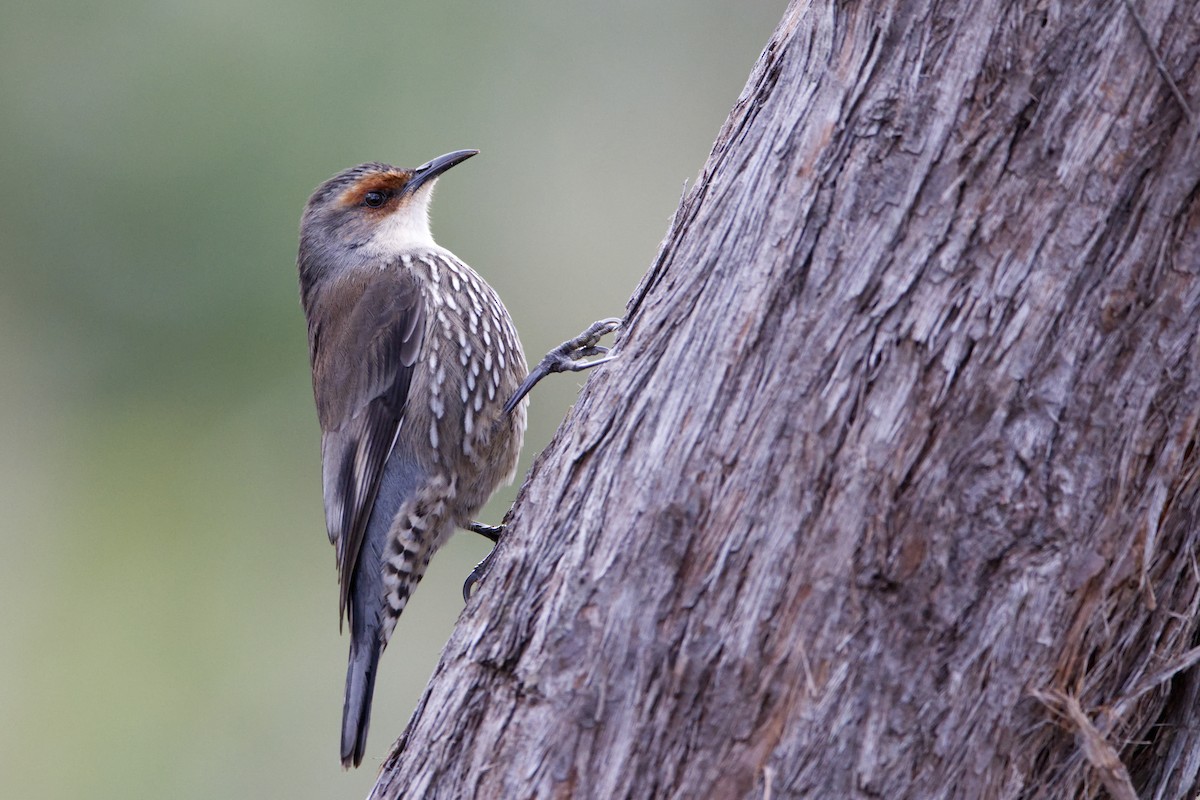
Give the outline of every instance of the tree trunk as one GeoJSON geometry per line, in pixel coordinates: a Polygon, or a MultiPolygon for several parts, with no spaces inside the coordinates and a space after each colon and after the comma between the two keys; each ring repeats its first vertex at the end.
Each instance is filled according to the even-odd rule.
{"type": "Polygon", "coordinates": [[[677,212],[658,258],[631,300],[616,362],[597,370],[557,437],[529,474],[492,570],[470,603],[408,728],[385,763],[373,798],[605,798],[847,797],[946,798],[1189,797],[1198,789],[1200,542],[1200,340],[1200,165],[1190,104],[1200,104],[1200,12],[1193,2],[898,1],[875,3],[792,3],[719,137],[701,179],[677,212]]]}

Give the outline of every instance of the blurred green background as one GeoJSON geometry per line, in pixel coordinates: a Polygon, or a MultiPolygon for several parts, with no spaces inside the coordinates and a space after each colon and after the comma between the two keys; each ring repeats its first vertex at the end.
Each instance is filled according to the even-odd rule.
{"type": "MultiPolygon", "coordinates": [[[[461,608],[460,582],[488,547],[479,537],[455,536],[410,604],[383,659],[366,763],[343,774],[337,754],[347,639],[338,635],[334,555],[322,527],[318,438],[294,265],[298,216],[311,188],[341,168],[372,159],[412,166],[454,148],[476,147],[483,153],[443,179],[433,208],[434,234],[497,287],[516,320],[531,359],[597,318],[618,314],[653,257],[686,179],[693,179],[786,2],[377,2],[45,2],[0,7],[0,524],[0,798],[363,797],[392,741],[403,728],[461,608]]],[[[536,391],[521,474],[549,439],[583,379],[559,376],[536,391]]],[[[516,490],[499,493],[482,518],[499,521],[516,490]]]]}

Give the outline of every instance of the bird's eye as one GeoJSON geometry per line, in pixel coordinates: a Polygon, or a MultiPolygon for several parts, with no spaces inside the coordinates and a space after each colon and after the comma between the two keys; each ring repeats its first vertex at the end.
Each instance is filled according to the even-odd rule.
{"type": "Polygon", "coordinates": [[[379,208],[386,202],[387,198],[386,193],[379,191],[370,191],[364,194],[363,203],[370,208],[379,208]]]}

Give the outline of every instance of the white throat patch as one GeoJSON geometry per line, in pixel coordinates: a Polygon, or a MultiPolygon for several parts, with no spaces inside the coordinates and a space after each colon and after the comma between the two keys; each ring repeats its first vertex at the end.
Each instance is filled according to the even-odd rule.
{"type": "Polygon", "coordinates": [[[429,208],[433,186],[436,180],[423,185],[400,208],[385,219],[365,247],[371,252],[386,255],[414,250],[431,248],[435,246],[429,223],[429,208]]]}

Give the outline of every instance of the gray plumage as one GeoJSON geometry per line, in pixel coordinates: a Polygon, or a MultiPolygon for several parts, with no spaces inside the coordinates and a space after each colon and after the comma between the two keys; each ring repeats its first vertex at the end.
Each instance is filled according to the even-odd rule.
{"type": "Polygon", "coordinates": [[[411,593],[434,554],[456,528],[468,525],[496,488],[513,477],[525,427],[526,403],[507,415],[502,408],[526,375],[525,358],[509,315],[491,286],[428,235],[427,207],[435,178],[475,152],[459,150],[414,170],[367,163],[336,175],[313,192],[303,215],[298,260],[302,303],[307,316],[315,398],[322,431],[323,480],[327,527],[337,555],[340,612],[350,621],[351,641],[344,710],[341,755],[344,766],[359,765],[363,755],[379,658],[411,593]]]}

